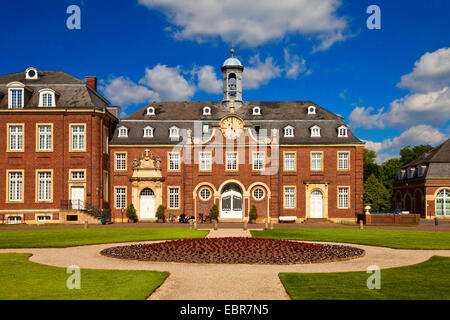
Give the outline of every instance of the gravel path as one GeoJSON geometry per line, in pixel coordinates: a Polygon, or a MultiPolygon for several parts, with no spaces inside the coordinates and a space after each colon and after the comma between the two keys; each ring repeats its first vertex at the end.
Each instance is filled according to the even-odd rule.
{"type": "MultiPolygon", "coordinates": [[[[398,267],[422,262],[434,255],[446,256],[450,257],[450,250],[403,250],[344,243],[344,244],[363,249],[367,252],[364,257],[347,261],[316,264],[288,265],[217,265],[177,263],[164,263],[141,261],[123,260],[102,256],[99,252],[106,248],[120,245],[122,244],[104,244],[65,248],[0,249],[0,253],[8,253],[13,252],[34,254],[29,260],[42,264],[63,267],[71,265],[77,265],[82,268],[101,269],[169,271],[170,275],[163,285],[152,294],[150,299],[163,299],[176,300],[180,299],[207,300],[221,299],[225,300],[280,299],[289,299],[278,277],[278,272],[296,272],[309,273],[332,272],[365,271],[369,265],[376,265],[382,268],[398,267]]],[[[210,237],[239,236],[249,235],[248,231],[234,229],[220,230],[210,232],[210,237]]],[[[121,245],[129,245],[129,242],[121,245]]]]}

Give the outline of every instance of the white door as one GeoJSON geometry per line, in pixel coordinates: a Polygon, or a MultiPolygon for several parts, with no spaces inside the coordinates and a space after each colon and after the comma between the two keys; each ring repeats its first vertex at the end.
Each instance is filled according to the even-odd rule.
{"type": "Polygon", "coordinates": [[[319,190],[315,190],[311,193],[310,204],[310,217],[313,218],[323,218],[323,198],[322,194],[319,190]]]}
{"type": "Polygon", "coordinates": [[[154,194],[152,190],[147,188],[142,191],[140,195],[140,214],[139,212],[140,219],[150,219],[155,218],[154,201],[154,194]]]}
{"type": "Polygon", "coordinates": [[[236,219],[243,218],[243,199],[241,193],[234,190],[230,190],[223,193],[221,199],[221,218],[231,218],[236,219]]]}
{"type": "Polygon", "coordinates": [[[71,188],[71,205],[72,209],[83,209],[84,207],[84,200],[85,202],[84,195],[84,187],[82,186],[74,186],[72,187],[71,188]]]}

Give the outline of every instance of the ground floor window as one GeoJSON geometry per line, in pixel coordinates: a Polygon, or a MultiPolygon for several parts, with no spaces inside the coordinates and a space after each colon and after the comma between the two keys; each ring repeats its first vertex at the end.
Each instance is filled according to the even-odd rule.
{"type": "Polygon", "coordinates": [[[169,190],[169,209],[178,209],[179,207],[179,188],[175,187],[170,187],[169,190]]]}
{"type": "Polygon", "coordinates": [[[51,184],[52,186],[52,181],[51,172],[38,172],[38,201],[51,201],[52,197],[52,189],[51,184]]]}
{"type": "Polygon", "coordinates": [[[450,189],[444,189],[440,191],[439,191],[436,197],[436,215],[439,216],[450,216],[450,189]]]}
{"type": "Polygon", "coordinates": [[[284,190],[284,208],[288,209],[292,209],[295,208],[295,188],[293,187],[285,187],[284,190]]]}
{"type": "Polygon", "coordinates": [[[22,219],[21,216],[11,216],[9,217],[8,218],[8,224],[20,224],[22,223],[22,219]]]}
{"type": "Polygon", "coordinates": [[[51,221],[51,216],[38,216],[37,219],[40,223],[41,222],[51,221]]]}
{"type": "Polygon", "coordinates": [[[126,206],[126,189],[124,188],[115,188],[115,205],[116,209],[124,209],[126,206]]]}
{"type": "Polygon", "coordinates": [[[338,188],[338,208],[341,209],[345,209],[349,208],[349,189],[347,188],[338,188]]]}

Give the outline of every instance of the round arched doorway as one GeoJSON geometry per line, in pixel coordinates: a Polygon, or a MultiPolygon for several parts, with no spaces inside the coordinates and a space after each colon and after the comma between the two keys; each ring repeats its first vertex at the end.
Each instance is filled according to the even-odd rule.
{"type": "Polygon", "coordinates": [[[149,188],[146,188],[141,191],[140,196],[140,200],[139,217],[141,220],[144,219],[154,219],[155,217],[155,199],[153,190],[149,188]]]}
{"type": "Polygon", "coordinates": [[[323,218],[323,195],[321,191],[316,189],[311,192],[310,201],[310,218],[323,218]]]}
{"type": "Polygon", "coordinates": [[[436,216],[450,216],[450,189],[442,189],[437,193],[436,198],[436,216]]]}
{"type": "Polygon", "coordinates": [[[223,189],[221,195],[221,208],[220,217],[223,219],[243,219],[243,197],[241,188],[235,184],[227,184],[223,189]]]}

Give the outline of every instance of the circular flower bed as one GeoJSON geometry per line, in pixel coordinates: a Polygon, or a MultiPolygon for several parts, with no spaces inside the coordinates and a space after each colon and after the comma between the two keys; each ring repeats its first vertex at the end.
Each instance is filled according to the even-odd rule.
{"type": "Polygon", "coordinates": [[[352,259],[364,255],[364,250],[348,246],[321,244],[314,244],[284,240],[238,237],[222,238],[185,239],[146,244],[131,245],[114,247],[102,250],[101,254],[112,257],[137,260],[167,262],[238,264],[290,264],[327,262],[352,259]]]}

